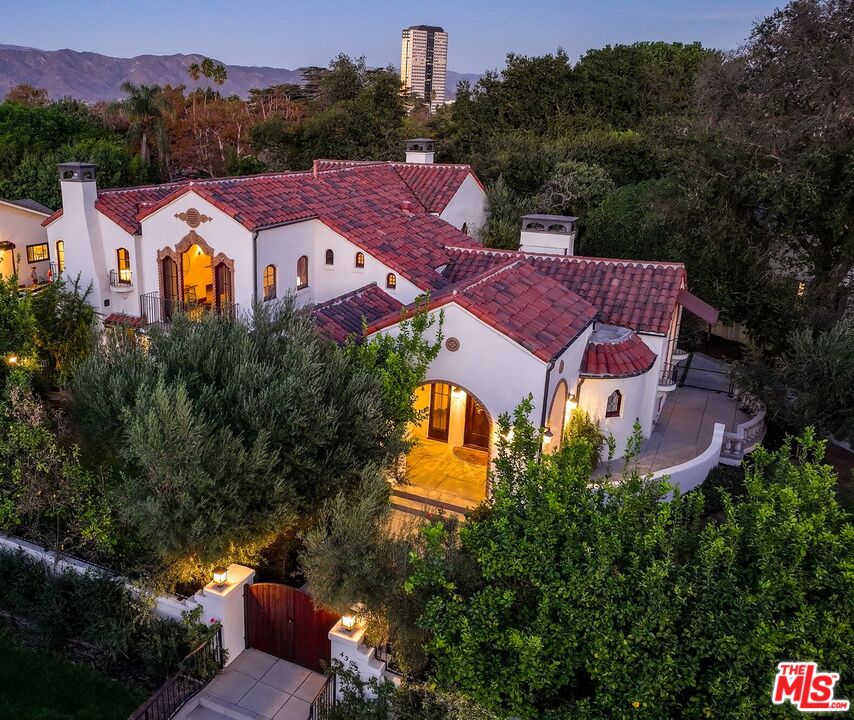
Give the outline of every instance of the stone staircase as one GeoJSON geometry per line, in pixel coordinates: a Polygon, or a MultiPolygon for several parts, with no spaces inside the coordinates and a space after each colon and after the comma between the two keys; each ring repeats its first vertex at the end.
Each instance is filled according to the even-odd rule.
{"type": "Polygon", "coordinates": [[[453,497],[444,498],[442,493],[432,493],[433,496],[427,496],[421,488],[406,485],[392,490],[391,504],[394,510],[406,514],[432,520],[442,516],[463,519],[473,508],[461,504],[464,500],[453,497]]]}

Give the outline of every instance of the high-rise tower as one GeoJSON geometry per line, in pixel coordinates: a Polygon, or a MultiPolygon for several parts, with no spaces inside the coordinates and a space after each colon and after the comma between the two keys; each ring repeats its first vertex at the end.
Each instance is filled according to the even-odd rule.
{"type": "Polygon", "coordinates": [[[402,31],[401,68],[401,81],[408,92],[415,94],[429,104],[432,112],[445,103],[447,64],[448,35],[441,27],[422,25],[408,27],[402,31]]]}

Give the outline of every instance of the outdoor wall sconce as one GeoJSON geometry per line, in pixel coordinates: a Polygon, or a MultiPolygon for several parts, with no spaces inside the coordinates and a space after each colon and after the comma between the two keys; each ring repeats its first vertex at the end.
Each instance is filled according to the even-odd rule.
{"type": "Polygon", "coordinates": [[[453,397],[458,399],[464,396],[465,396],[465,391],[461,388],[455,385],[452,389],[452,393],[453,397]]]}
{"type": "Polygon", "coordinates": [[[356,619],[354,615],[344,615],[341,619],[341,623],[343,627],[348,633],[353,631],[354,627],[355,627],[356,619]]]}
{"type": "Polygon", "coordinates": [[[218,586],[216,587],[222,588],[227,582],[227,568],[219,566],[213,569],[213,582],[218,586]]]}
{"type": "Polygon", "coordinates": [[[553,438],[553,434],[550,428],[546,428],[546,429],[543,435],[544,442],[546,445],[550,444],[553,438]]]}
{"type": "Polygon", "coordinates": [[[16,365],[18,362],[18,357],[15,355],[9,355],[7,359],[7,363],[10,365],[16,365]]]}

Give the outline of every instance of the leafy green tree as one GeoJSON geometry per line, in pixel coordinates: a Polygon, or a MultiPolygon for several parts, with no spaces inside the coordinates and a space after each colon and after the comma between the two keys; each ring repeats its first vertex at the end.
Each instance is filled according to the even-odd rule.
{"type": "MultiPolygon", "coordinates": [[[[661,501],[669,487],[627,471],[620,483],[590,483],[589,442],[570,439],[558,453],[539,457],[541,433],[529,423],[524,403],[514,417],[512,440],[500,440],[491,497],[483,509],[457,530],[435,522],[425,530],[423,554],[413,559],[409,588],[427,604],[420,624],[430,634],[426,648],[437,685],[461,691],[485,706],[525,717],[585,718],[680,717],[772,718],[787,714],[768,700],[778,661],[807,657],[848,677],[854,661],[848,641],[854,617],[854,579],[847,570],[854,558],[854,526],[835,501],[833,469],[821,463],[824,447],[809,430],[774,453],[758,449],[746,472],[744,497],[737,504],[724,497],[721,516],[704,516],[702,494],[692,493],[661,501]],[[449,544],[474,564],[474,577],[458,578],[445,560],[449,544]]],[[[506,415],[499,422],[504,437],[512,424],[506,415]]]]}
{"type": "Polygon", "coordinates": [[[487,186],[488,213],[484,227],[479,230],[481,240],[484,246],[514,250],[518,249],[521,229],[521,219],[523,215],[530,211],[531,205],[517,195],[500,175],[496,181],[487,186]]]}
{"type": "Polygon", "coordinates": [[[817,428],[821,433],[854,443],[854,318],[844,317],[827,330],[805,326],[794,331],[788,338],[788,352],[777,358],[769,358],[755,349],[737,369],[740,387],[762,400],[770,417],[787,430],[796,430],[807,423],[817,428]]]}
{"type": "Polygon", "coordinates": [[[19,297],[18,281],[16,276],[4,277],[0,276],[0,362],[6,365],[10,357],[21,357],[28,356],[33,349],[34,320],[29,296],[19,297]]]}
{"type": "Polygon", "coordinates": [[[604,169],[599,166],[576,161],[565,161],[557,164],[554,176],[548,180],[535,197],[533,201],[538,211],[551,214],[586,216],[590,208],[598,205],[615,187],[613,181],[604,169]]]}
{"type": "Polygon", "coordinates": [[[160,157],[165,158],[168,140],[164,118],[165,106],[165,99],[161,88],[156,85],[136,85],[126,80],[120,89],[128,96],[118,104],[118,109],[126,115],[129,121],[128,138],[139,143],[139,156],[146,165],[151,162],[150,143],[153,139],[160,157]]]}

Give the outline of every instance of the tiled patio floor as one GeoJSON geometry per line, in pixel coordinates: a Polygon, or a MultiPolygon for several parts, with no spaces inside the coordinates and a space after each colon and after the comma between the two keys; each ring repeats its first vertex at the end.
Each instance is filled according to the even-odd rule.
{"type": "MultiPolygon", "coordinates": [[[[710,444],[715,423],[724,423],[727,431],[734,431],[737,425],[752,417],[739,409],[739,400],[728,396],[729,380],[723,375],[717,375],[723,368],[718,361],[699,354],[694,354],[686,382],[717,389],[711,390],[685,386],[679,387],[669,393],[661,413],[651,435],[643,444],[641,454],[637,460],[639,472],[652,473],[683,463],[702,453],[710,444]]],[[[613,474],[621,474],[624,466],[622,459],[612,463],[613,474]]],[[[600,468],[597,474],[604,474],[605,468],[600,468]]]]}
{"type": "Polygon", "coordinates": [[[400,489],[465,507],[473,507],[479,504],[486,496],[487,467],[463,461],[454,455],[452,446],[448,443],[427,439],[420,439],[418,445],[407,455],[407,475],[410,485],[401,485],[400,489]]]}
{"type": "Polygon", "coordinates": [[[245,718],[255,720],[307,720],[311,704],[326,682],[325,676],[294,664],[253,649],[246,649],[225,670],[222,674],[203,690],[199,697],[199,705],[186,715],[187,720],[221,720],[228,717],[245,718]]]}

